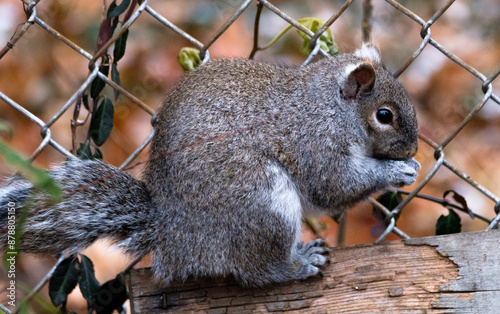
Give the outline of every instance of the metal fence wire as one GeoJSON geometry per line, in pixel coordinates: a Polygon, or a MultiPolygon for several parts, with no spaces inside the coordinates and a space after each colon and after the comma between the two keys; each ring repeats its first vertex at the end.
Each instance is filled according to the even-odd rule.
{"type": "MultiPolygon", "coordinates": [[[[134,27],[134,23],[140,16],[150,15],[167,31],[172,31],[186,40],[193,46],[200,50],[200,56],[205,60],[209,58],[209,51],[211,47],[228,28],[253,4],[258,6],[258,10],[269,10],[297,29],[311,36],[311,47],[315,48],[310,56],[305,62],[309,62],[318,54],[325,54],[319,47],[318,38],[350,7],[354,0],[345,1],[341,6],[331,4],[337,10],[315,34],[290,16],[276,5],[264,0],[244,0],[234,13],[213,35],[207,42],[201,42],[157,12],[148,0],[140,1],[135,11],[121,28],[95,53],[89,53],[67,38],[38,16],[37,7],[42,0],[23,0],[27,19],[23,26],[18,28],[15,34],[0,52],[0,58],[9,53],[16,44],[35,23],[49,34],[75,51],[88,61],[90,73],[84,82],[48,121],[44,121],[2,92],[0,87],[0,98],[6,103],[40,127],[41,141],[31,156],[31,160],[35,160],[45,148],[49,145],[68,158],[76,158],[64,146],[54,140],[51,130],[53,125],[78,99],[97,76],[152,117],[155,111],[140,99],[111,80],[99,71],[99,60],[110,46],[114,44],[125,31],[134,27]]],[[[421,134],[419,139],[434,150],[435,163],[429,173],[419,175],[425,177],[394,210],[390,210],[374,200],[370,201],[386,215],[390,224],[376,242],[383,241],[391,232],[403,238],[410,238],[396,226],[396,219],[405,206],[426,186],[440,168],[446,167],[459,178],[491,200],[491,210],[500,211],[500,198],[447,160],[444,148],[457,137],[464,128],[480,111],[489,99],[500,105],[500,97],[493,93],[492,83],[500,73],[500,67],[490,73],[484,74],[465,62],[432,37],[431,32],[433,24],[454,4],[456,0],[449,0],[437,10],[430,19],[425,20],[397,1],[385,0],[386,3],[402,13],[408,18],[408,23],[416,23],[420,25],[421,44],[394,75],[398,76],[418,58],[424,48],[430,45],[449,59],[474,76],[481,83],[482,99],[476,103],[467,115],[442,142],[437,143],[421,134]]],[[[127,167],[148,145],[153,134],[151,133],[135,150],[119,168],[127,167]]],[[[368,18],[362,24],[365,40],[369,37],[370,27],[368,18]]],[[[500,213],[493,219],[489,221],[488,230],[496,227],[500,220],[500,213]]],[[[371,4],[371,0],[364,0],[362,4],[368,13],[371,4]]],[[[161,5],[168,6],[167,2],[161,5]]]]}

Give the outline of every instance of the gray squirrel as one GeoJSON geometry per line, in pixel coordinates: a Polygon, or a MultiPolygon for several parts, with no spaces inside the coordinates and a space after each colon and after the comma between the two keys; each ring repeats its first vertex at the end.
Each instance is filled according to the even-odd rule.
{"type": "MultiPolygon", "coordinates": [[[[378,48],[368,43],[357,51],[321,60],[302,68],[287,68],[241,59],[223,59],[210,62],[185,75],[167,97],[157,113],[149,160],[141,181],[110,165],[98,160],[72,160],[49,172],[59,183],[66,195],[61,202],[50,206],[44,204],[44,195],[39,191],[23,230],[21,251],[40,253],[79,252],[99,238],[109,238],[134,257],[152,253],[152,269],[157,280],[164,285],[186,278],[232,276],[243,286],[258,286],[315,276],[327,262],[328,251],[322,240],[301,244],[301,219],[304,212],[317,212],[337,215],[376,192],[392,186],[410,185],[415,182],[419,165],[413,158],[417,151],[417,123],[414,108],[404,89],[381,64],[378,48]]],[[[32,190],[32,183],[17,176],[7,180],[0,192],[0,252],[6,252],[7,204],[13,201],[19,208],[32,190]]]]}

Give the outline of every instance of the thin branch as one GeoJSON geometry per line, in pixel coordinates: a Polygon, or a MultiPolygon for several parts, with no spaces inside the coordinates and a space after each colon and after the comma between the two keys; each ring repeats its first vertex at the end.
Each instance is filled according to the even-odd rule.
{"type": "Polygon", "coordinates": [[[254,26],[254,33],[253,48],[250,54],[249,59],[253,59],[254,56],[257,51],[261,49],[258,46],[259,29],[260,19],[263,7],[263,4],[259,2],[258,4],[257,2],[257,8],[254,26]]]}
{"type": "Polygon", "coordinates": [[[372,0],[365,0],[363,4],[363,10],[362,31],[362,39],[363,43],[370,42],[371,37],[372,25],[372,19],[373,5],[372,0]]]}
{"type": "Polygon", "coordinates": [[[345,244],[346,233],[347,221],[347,214],[343,214],[339,219],[338,225],[337,240],[337,246],[344,246],[345,244]]]}
{"type": "Polygon", "coordinates": [[[76,132],[78,124],[77,123],[78,117],[79,115],[82,102],[82,98],[86,96],[82,95],[77,101],[74,108],[73,113],[73,118],[71,121],[71,125],[72,151],[75,156],[77,151],[76,144],[76,132]]]}

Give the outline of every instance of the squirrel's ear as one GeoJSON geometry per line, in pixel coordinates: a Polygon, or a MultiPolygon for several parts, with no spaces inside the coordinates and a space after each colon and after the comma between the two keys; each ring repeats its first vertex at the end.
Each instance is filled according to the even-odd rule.
{"type": "Polygon", "coordinates": [[[369,43],[364,43],[361,48],[356,51],[355,51],[354,55],[361,58],[366,59],[370,59],[375,62],[381,62],[380,51],[378,47],[373,44],[369,43]]]}
{"type": "Polygon", "coordinates": [[[351,65],[346,68],[346,78],[344,82],[342,90],[345,97],[348,98],[354,98],[360,94],[365,94],[370,92],[373,88],[375,84],[376,75],[374,67],[371,63],[366,62],[358,65],[351,65]]]}

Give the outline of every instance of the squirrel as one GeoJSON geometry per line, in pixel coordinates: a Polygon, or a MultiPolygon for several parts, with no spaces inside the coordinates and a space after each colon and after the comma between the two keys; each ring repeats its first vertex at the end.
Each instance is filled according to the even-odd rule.
{"type": "MultiPolygon", "coordinates": [[[[413,157],[417,151],[417,123],[414,107],[403,87],[382,64],[378,48],[370,43],[353,52],[322,59],[305,67],[289,68],[240,59],[214,60],[186,74],[168,95],[156,115],[149,159],[141,181],[101,160],[71,160],[49,172],[67,195],[56,205],[45,205],[43,192],[35,192],[34,205],[23,228],[20,251],[39,253],[79,252],[99,238],[109,238],[135,257],[152,253],[152,270],[155,278],[163,285],[188,278],[233,276],[242,286],[258,286],[306,278],[319,274],[328,260],[328,250],[321,239],[303,245],[300,241],[302,216],[305,211],[338,215],[375,192],[394,186],[410,185],[415,182],[420,165],[413,157]]],[[[0,236],[0,252],[6,252],[7,204],[13,202],[20,208],[32,190],[32,184],[18,175],[7,180],[0,192],[0,236]]]]}

